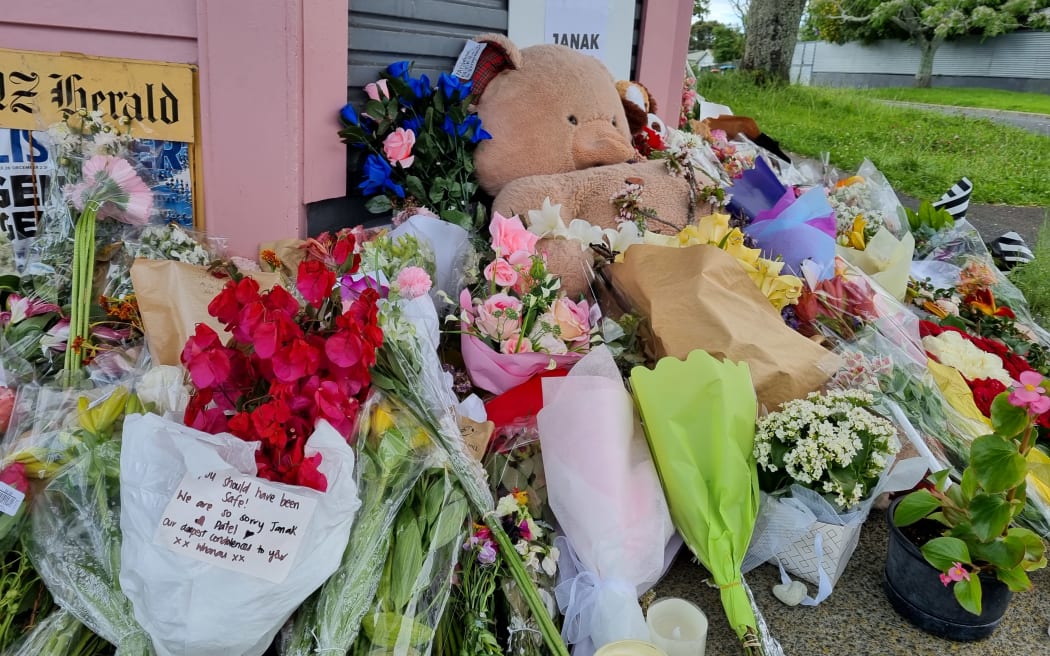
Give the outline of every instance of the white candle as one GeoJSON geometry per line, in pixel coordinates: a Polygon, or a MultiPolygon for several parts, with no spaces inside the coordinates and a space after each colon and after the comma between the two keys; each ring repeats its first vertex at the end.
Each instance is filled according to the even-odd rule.
{"type": "Polygon", "coordinates": [[[648,608],[647,621],[653,642],[671,656],[703,656],[706,646],[706,638],[708,623],[706,616],[697,606],[685,600],[676,598],[668,598],[656,601],[648,608]]]}
{"type": "Polygon", "coordinates": [[[622,640],[607,644],[596,651],[594,656],[669,656],[666,652],[658,647],[646,642],[635,640],[622,640]]]}

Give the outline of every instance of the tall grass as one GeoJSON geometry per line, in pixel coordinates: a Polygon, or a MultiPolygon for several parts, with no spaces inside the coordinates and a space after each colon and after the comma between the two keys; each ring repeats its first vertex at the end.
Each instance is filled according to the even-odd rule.
{"type": "Polygon", "coordinates": [[[708,100],[730,106],[735,114],[753,117],[765,133],[778,140],[786,151],[814,158],[827,151],[833,164],[844,170],[856,170],[865,157],[871,159],[897,190],[922,199],[934,199],[964,175],[974,181],[974,202],[1050,207],[1050,138],[988,121],[883,105],[855,90],[796,86],[766,88],[757,86],[741,75],[702,75],[698,81],[698,92],[708,100]]]}
{"type": "Polygon", "coordinates": [[[1050,328],[1050,212],[1048,212],[1039,233],[1036,245],[1033,251],[1035,257],[1033,261],[1015,268],[1008,275],[1009,279],[1022,291],[1027,301],[1034,319],[1043,327],[1050,328]]]}

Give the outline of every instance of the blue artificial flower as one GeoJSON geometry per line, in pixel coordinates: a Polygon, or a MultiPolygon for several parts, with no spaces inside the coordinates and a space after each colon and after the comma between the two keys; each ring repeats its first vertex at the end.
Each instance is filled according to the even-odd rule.
{"type": "Polygon", "coordinates": [[[465,98],[469,95],[472,85],[472,81],[462,82],[457,78],[446,73],[442,73],[439,79],[438,85],[443,95],[450,100],[460,100],[465,98]]]}
{"type": "Polygon", "coordinates": [[[492,139],[491,134],[482,129],[480,117],[476,114],[470,114],[465,119],[459,132],[461,136],[465,134],[469,131],[472,144],[476,144],[483,140],[492,139]]]}
{"type": "Polygon", "coordinates": [[[422,119],[417,116],[413,116],[403,120],[400,127],[413,132],[418,135],[421,131],[423,124],[422,119]]]}
{"type": "Polygon", "coordinates": [[[429,97],[433,91],[431,83],[427,75],[423,74],[418,78],[407,78],[408,85],[417,99],[423,99],[429,97]]]}
{"type": "Polygon", "coordinates": [[[448,134],[454,136],[457,134],[457,126],[448,115],[446,115],[443,122],[442,126],[442,130],[448,134]]]}
{"type": "Polygon", "coordinates": [[[351,104],[347,103],[340,111],[340,117],[345,124],[350,125],[359,125],[359,119],[356,112],[351,104]]]}
{"type": "Polygon", "coordinates": [[[367,196],[382,193],[384,189],[391,191],[401,198],[405,198],[405,192],[402,186],[391,180],[392,168],[386,160],[375,154],[369,154],[365,161],[363,174],[365,178],[357,187],[367,196]]]}
{"type": "Polygon", "coordinates": [[[405,79],[409,70],[411,65],[409,61],[404,60],[392,63],[386,69],[389,74],[394,77],[405,79]]]}

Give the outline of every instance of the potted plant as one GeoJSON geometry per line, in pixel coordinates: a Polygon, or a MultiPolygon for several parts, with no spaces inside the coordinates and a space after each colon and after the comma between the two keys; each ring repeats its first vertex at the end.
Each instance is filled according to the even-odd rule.
{"type": "Polygon", "coordinates": [[[1024,372],[1020,382],[994,399],[991,409],[992,434],[977,438],[971,443],[969,463],[957,484],[951,481],[947,469],[928,476],[929,485],[908,494],[890,505],[890,534],[884,588],[893,606],[902,616],[929,633],[953,640],[975,640],[990,636],[1001,621],[1013,592],[1028,590],[1032,585],[1027,572],[1046,567],[1045,545],[1039,536],[1028,529],[1010,526],[1025,506],[1027,457],[1036,439],[1035,418],[1050,408],[1050,397],[1046,396],[1047,383],[1039,373],[1024,372]]]}

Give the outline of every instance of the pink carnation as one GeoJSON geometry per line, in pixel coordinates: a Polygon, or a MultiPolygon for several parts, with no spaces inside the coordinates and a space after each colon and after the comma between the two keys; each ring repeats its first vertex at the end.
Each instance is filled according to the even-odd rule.
{"type": "Polygon", "coordinates": [[[415,266],[411,266],[404,269],[399,273],[396,280],[401,296],[410,299],[418,298],[428,293],[432,285],[432,281],[426,271],[419,267],[415,266]]]}

